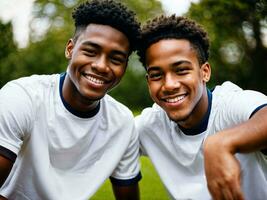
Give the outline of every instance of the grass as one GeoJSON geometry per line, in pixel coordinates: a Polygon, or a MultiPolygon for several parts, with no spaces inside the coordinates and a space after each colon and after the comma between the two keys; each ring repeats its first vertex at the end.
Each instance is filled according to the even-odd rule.
{"type": "MultiPolygon", "coordinates": [[[[142,200],[152,200],[150,199],[157,200],[167,200],[169,199],[167,193],[154,168],[149,159],[145,157],[141,157],[141,165],[142,179],[139,183],[140,191],[140,195],[142,200]]],[[[107,180],[104,184],[98,191],[91,199],[92,200],[115,200],[115,199],[112,192],[112,188],[109,180],[107,180]]]]}

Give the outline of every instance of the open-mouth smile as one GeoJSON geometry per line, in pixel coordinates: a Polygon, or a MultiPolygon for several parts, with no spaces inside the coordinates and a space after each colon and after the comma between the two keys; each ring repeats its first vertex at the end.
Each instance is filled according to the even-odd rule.
{"type": "Polygon", "coordinates": [[[173,98],[166,98],[165,101],[169,103],[175,103],[181,101],[185,98],[186,95],[180,95],[182,96],[177,96],[173,98]]]}
{"type": "Polygon", "coordinates": [[[100,85],[98,86],[103,85],[109,82],[106,80],[101,79],[86,73],[82,73],[82,74],[87,80],[96,85],[100,85]]]}

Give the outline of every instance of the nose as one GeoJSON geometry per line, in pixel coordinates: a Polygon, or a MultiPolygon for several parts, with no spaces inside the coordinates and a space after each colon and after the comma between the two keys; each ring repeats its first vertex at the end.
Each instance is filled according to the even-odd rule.
{"type": "Polygon", "coordinates": [[[101,56],[100,56],[95,60],[94,60],[92,64],[92,68],[96,70],[101,73],[105,73],[108,72],[109,68],[107,60],[105,56],[103,55],[101,56]]]}
{"type": "Polygon", "coordinates": [[[169,73],[171,74],[166,74],[163,86],[163,89],[167,91],[172,91],[180,87],[181,84],[179,79],[178,78],[175,74],[169,73]]]}

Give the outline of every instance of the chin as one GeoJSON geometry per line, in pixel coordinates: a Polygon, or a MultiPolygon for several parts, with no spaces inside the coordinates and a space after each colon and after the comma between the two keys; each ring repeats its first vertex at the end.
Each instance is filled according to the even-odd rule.
{"type": "Polygon", "coordinates": [[[101,99],[106,95],[104,94],[95,94],[89,93],[91,94],[87,93],[85,93],[81,96],[85,99],[91,101],[97,101],[101,99]]]}
{"type": "Polygon", "coordinates": [[[189,115],[188,114],[184,114],[180,113],[182,114],[176,113],[167,113],[168,117],[173,121],[177,123],[180,122],[186,121],[188,119],[189,115]]]}

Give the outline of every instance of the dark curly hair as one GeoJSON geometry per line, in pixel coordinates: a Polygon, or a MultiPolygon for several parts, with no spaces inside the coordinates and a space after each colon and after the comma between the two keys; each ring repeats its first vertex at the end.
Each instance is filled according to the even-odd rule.
{"type": "Polygon", "coordinates": [[[192,20],[185,17],[179,17],[174,15],[168,16],[161,15],[161,16],[155,18],[149,21],[142,27],[141,34],[141,40],[139,48],[137,52],[144,67],[146,68],[145,57],[145,53],[148,47],[152,44],[157,42],[162,39],[184,39],[188,40],[196,51],[198,56],[198,60],[200,64],[204,63],[208,60],[209,54],[209,41],[208,36],[206,32],[202,27],[192,20]]]}
{"type": "Polygon", "coordinates": [[[74,42],[78,38],[81,32],[91,23],[101,24],[104,25],[108,25],[116,29],[125,34],[129,41],[130,45],[130,51],[136,50],[138,41],[140,37],[140,23],[136,20],[134,12],[130,10],[125,6],[120,3],[116,2],[112,0],[94,0],[90,1],[86,1],[73,10],[72,16],[75,22],[75,26],[76,28],[74,38],[74,42]]]}

